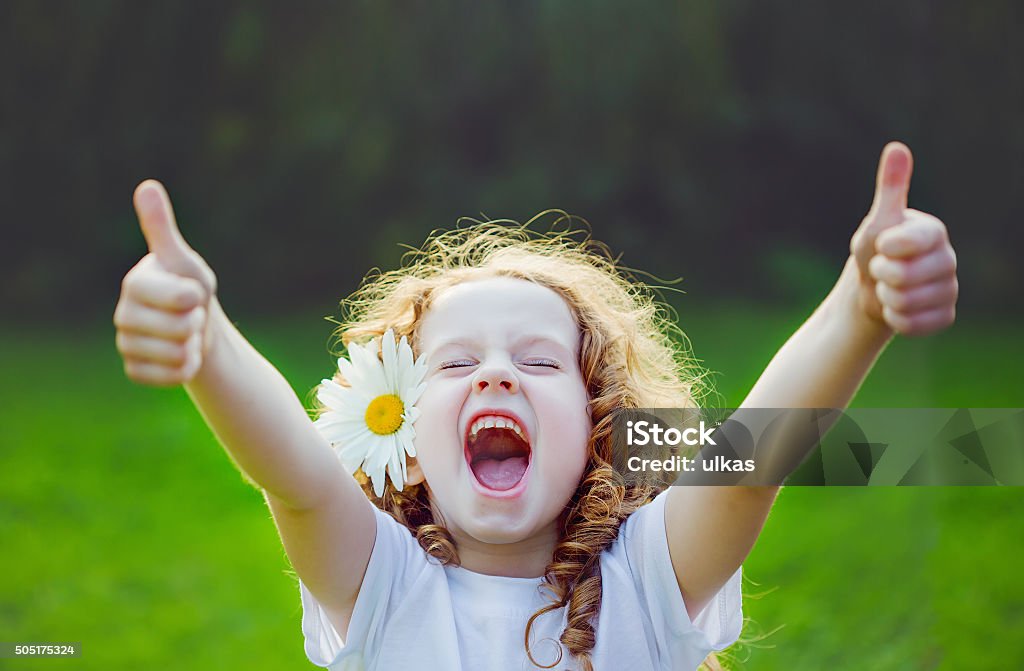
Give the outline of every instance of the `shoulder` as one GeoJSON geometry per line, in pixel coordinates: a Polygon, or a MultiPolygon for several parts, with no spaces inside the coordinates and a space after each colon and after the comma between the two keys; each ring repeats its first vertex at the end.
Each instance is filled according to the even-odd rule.
{"type": "Polygon", "coordinates": [[[661,554],[662,546],[667,557],[667,548],[664,523],[665,513],[666,492],[662,492],[650,502],[641,506],[627,517],[621,524],[617,538],[604,554],[602,558],[602,565],[622,566],[634,579],[639,579],[651,566],[660,562],[663,558],[661,554]]]}
{"type": "Polygon", "coordinates": [[[625,585],[632,589],[656,636],[662,640],[689,641],[688,645],[710,650],[722,650],[738,638],[742,625],[741,569],[737,569],[703,610],[691,620],[679,586],[670,553],[666,527],[666,503],[672,491],[670,487],[631,514],[622,524],[618,538],[602,557],[602,576],[606,591],[620,589],[625,585]]]}
{"type": "Polygon", "coordinates": [[[339,660],[350,656],[371,653],[376,645],[374,634],[391,616],[409,590],[410,586],[420,580],[425,572],[434,572],[439,579],[443,579],[444,573],[439,563],[424,552],[410,530],[384,511],[374,507],[376,526],[376,540],[352,610],[346,613],[328,611],[300,580],[300,590],[302,609],[302,629],[305,640],[305,651],[310,661],[321,666],[332,665],[339,660]]]}

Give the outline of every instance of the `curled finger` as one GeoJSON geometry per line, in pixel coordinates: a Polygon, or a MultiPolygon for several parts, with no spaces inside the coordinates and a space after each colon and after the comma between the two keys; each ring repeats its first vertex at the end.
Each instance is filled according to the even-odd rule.
{"type": "Polygon", "coordinates": [[[883,282],[878,282],[875,287],[877,296],[883,307],[888,307],[900,313],[911,313],[955,304],[958,296],[958,283],[955,276],[946,279],[909,288],[895,288],[883,282]]]}
{"type": "Polygon", "coordinates": [[[116,345],[123,358],[136,360],[142,362],[157,363],[169,366],[181,366],[186,363],[188,352],[183,342],[154,337],[128,331],[119,331],[116,336],[116,345]]]}
{"type": "Polygon", "coordinates": [[[956,276],[956,259],[951,247],[942,247],[923,256],[908,260],[892,258],[879,254],[872,258],[869,265],[869,271],[874,281],[885,283],[892,287],[902,289],[925,284],[944,278],[956,276]]]}
{"type": "Polygon", "coordinates": [[[891,258],[909,258],[921,255],[936,248],[941,244],[948,242],[948,235],[945,224],[936,217],[922,212],[908,211],[910,213],[904,222],[881,232],[875,242],[875,251],[891,258]]]}
{"type": "Polygon", "coordinates": [[[170,340],[185,341],[205,323],[205,309],[200,307],[181,313],[158,309],[132,301],[122,301],[115,312],[114,323],[119,330],[170,340]]]}
{"type": "Polygon", "coordinates": [[[125,375],[135,382],[152,386],[175,386],[181,384],[185,381],[182,368],[175,366],[169,366],[157,363],[130,359],[126,359],[124,363],[125,375]]]}
{"type": "Polygon", "coordinates": [[[955,306],[947,306],[911,313],[904,313],[898,312],[889,307],[883,307],[883,317],[890,327],[896,332],[906,336],[921,336],[931,334],[950,326],[955,320],[955,306]]]}
{"type": "Polygon", "coordinates": [[[201,283],[194,279],[175,275],[152,267],[149,271],[126,275],[123,285],[123,292],[129,297],[140,303],[161,309],[176,311],[187,311],[205,303],[207,298],[206,292],[201,283]]]}

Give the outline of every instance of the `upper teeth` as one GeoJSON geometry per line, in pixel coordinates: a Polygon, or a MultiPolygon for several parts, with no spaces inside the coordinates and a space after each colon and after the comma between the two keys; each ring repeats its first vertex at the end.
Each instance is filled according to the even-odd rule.
{"type": "Polygon", "coordinates": [[[479,431],[485,428],[507,428],[514,431],[524,440],[526,440],[524,432],[517,422],[509,417],[493,415],[486,415],[477,418],[472,424],[469,431],[469,435],[470,439],[474,439],[479,431]]]}

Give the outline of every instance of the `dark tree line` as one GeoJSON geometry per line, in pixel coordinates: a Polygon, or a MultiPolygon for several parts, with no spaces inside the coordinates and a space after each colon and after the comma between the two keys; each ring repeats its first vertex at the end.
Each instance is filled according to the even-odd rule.
{"type": "Polygon", "coordinates": [[[996,309],[1020,298],[1023,274],[1016,259],[1024,244],[1024,50],[1017,35],[1021,12],[1014,1],[874,3],[645,2],[333,3],[210,2],[204,3],[7,3],[0,12],[0,65],[4,90],[0,131],[0,269],[7,310],[28,319],[105,313],[115,301],[118,279],[145,249],[130,207],[131,188],[145,176],[166,181],[186,235],[219,272],[227,305],[273,311],[303,303],[326,305],[353,289],[367,268],[397,264],[400,243],[417,244],[434,228],[451,226],[461,216],[526,219],[550,207],[587,217],[596,235],[624,254],[624,262],[663,277],[683,276],[690,294],[788,300],[818,296],[838,270],[851,233],[870,202],[876,158],[885,141],[896,137],[910,144],[918,161],[911,203],[946,219],[960,253],[964,305],[996,309]]]}

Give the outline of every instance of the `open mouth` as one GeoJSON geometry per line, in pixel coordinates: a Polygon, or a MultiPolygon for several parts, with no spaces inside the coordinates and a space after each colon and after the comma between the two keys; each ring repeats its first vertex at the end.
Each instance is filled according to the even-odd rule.
{"type": "Polygon", "coordinates": [[[484,415],[476,419],[470,427],[466,441],[466,456],[471,469],[478,482],[485,488],[497,491],[507,491],[516,486],[523,478],[530,464],[531,449],[525,433],[515,420],[507,417],[492,415],[484,415]]]}

